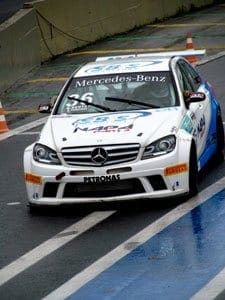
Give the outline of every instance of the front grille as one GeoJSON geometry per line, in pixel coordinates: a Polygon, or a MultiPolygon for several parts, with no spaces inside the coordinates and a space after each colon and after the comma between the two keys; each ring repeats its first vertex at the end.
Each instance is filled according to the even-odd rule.
{"type": "Polygon", "coordinates": [[[140,144],[118,144],[116,145],[107,145],[82,147],[78,147],[62,148],[62,154],[63,158],[68,165],[91,166],[97,167],[122,163],[131,161],[136,159],[140,148],[140,144]],[[99,151],[99,160],[97,156],[98,154],[99,151]],[[100,152],[104,152],[102,156],[100,152]],[[95,154],[95,162],[93,158],[95,154]]]}
{"type": "Polygon", "coordinates": [[[124,180],[112,182],[106,182],[97,184],[95,183],[67,183],[65,187],[63,197],[67,198],[76,197],[106,197],[126,195],[132,194],[141,193],[145,192],[143,187],[139,180],[137,179],[130,179],[128,180],[124,180]]]}

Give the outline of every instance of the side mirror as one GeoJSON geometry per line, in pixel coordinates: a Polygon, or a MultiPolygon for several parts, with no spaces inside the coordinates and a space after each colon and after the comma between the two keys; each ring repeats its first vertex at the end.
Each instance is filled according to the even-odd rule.
{"type": "Polygon", "coordinates": [[[184,91],[184,93],[183,93],[186,106],[189,107],[190,104],[193,103],[204,101],[206,98],[206,97],[205,93],[201,92],[194,92],[184,91]]]}
{"type": "Polygon", "coordinates": [[[43,104],[39,105],[38,110],[39,113],[51,113],[52,106],[50,105],[52,104],[44,104],[42,105],[43,104]]]}
{"type": "Polygon", "coordinates": [[[54,97],[51,97],[50,103],[46,104],[43,104],[39,105],[38,110],[41,113],[51,113],[53,107],[57,99],[57,96],[52,96],[54,97]]]}
{"type": "Polygon", "coordinates": [[[189,101],[192,103],[193,102],[197,102],[204,101],[206,99],[206,95],[204,93],[200,92],[195,92],[197,93],[191,93],[189,97],[189,101]]]}

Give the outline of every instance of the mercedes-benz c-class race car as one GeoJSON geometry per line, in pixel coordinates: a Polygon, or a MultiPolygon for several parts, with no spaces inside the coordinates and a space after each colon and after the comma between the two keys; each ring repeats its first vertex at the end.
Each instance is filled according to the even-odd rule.
{"type": "Polygon", "coordinates": [[[224,135],[220,106],[209,83],[203,79],[195,67],[190,64],[182,55],[162,54],[146,54],[99,58],[95,61],[84,65],[74,72],[65,84],[52,107],[51,105],[41,105],[39,111],[51,113],[41,132],[39,139],[24,150],[24,164],[25,180],[30,206],[70,204],[80,202],[111,201],[156,198],[166,198],[170,202],[170,197],[186,195],[191,196],[197,194],[197,180],[199,172],[214,155],[223,157],[224,135]]]}

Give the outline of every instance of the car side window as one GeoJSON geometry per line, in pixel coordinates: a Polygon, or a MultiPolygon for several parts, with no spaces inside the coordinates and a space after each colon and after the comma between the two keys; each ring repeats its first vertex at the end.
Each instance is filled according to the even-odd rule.
{"type": "Polygon", "coordinates": [[[191,90],[195,92],[196,92],[201,84],[201,79],[197,71],[190,65],[186,62],[184,61],[180,61],[179,64],[180,67],[182,72],[187,80],[191,86],[191,90]]]}
{"type": "Polygon", "coordinates": [[[176,68],[176,71],[180,85],[181,91],[184,92],[184,91],[188,91],[192,92],[193,90],[193,88],[186,75],[181,66],[178,64],[176,68]]]}

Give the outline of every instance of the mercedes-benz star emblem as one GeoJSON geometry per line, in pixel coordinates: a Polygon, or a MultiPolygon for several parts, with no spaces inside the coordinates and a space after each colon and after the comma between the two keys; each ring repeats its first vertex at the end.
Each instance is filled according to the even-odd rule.
{"type": "Polygon", "coordinates": [[[103,165],[106,161],[108,156],[107,151],[105,149],[98,147],[100,148],[96,148],[92,151],[91,156],[91,158],[94,163],[99,165],[103,165]]]}

